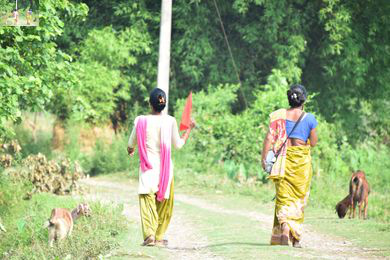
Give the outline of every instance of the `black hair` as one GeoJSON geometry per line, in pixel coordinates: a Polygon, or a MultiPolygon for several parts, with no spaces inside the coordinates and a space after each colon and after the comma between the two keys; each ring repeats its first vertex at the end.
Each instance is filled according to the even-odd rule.
{"type": "Polygon", "coordinates": [[[307,92],[304,86],[299,84],[293,84],[287,92],[288,101],[290,106],[290,107],[294,108],[299,107],[303,105],[307,98],[307,92]]]}
{"type": "Polygon", "coordinates": [[[160,88],[156,88],[151,91],[149,101],[151,105],[156,112],[160,112],[165,108],[167,100],[166,101],[166,96],[165,92],[161,89],[160,88]]]}

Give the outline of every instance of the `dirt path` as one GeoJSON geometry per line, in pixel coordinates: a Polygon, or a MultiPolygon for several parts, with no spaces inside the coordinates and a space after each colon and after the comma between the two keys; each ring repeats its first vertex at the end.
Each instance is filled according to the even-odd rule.
{"type": "MultiPolygon", "coordinates": [[[[170,259],[194,259],[198,260],[203,259],[223,259],[223,258],[215,255],[206,248],[208,244],[207,238],[199,234],[194,230],[194,226],[189,219],[186,219],[185,214],[179,209],[175,207],[175,213],[172,218],[166,237],[169,242],[169,246],[165,249],[169,251],[170,259]]],[[[124,206],[123,214],[128,218],[139,223],[140,219],[139,215],[138,200],[136,187],[129,184],[125,184],[116,182],[112,182],[105,180],[99,180],[91,178],[82,181],[82,184],[87,185],[90,191],[91,192],[83,197],[90,200],[98,200],[103,203],[108,203],[123,204],[124,206]]]]}
{"type": "MultiPolygon", "coordinates": [[[[373,259],[372,250],[376,249],[362,248],[353,246],[351,242],[339,237],[328,235],[318,233],[312,230],[311,226],[305,225],[304,234],[301,243],[304,248],[308,248],[313,250],[314,254],[306,252],[300,252],[298,251],[294,252],[294,256],[301,257],[315,258],[332,259],[365,259],[369,258],[373,259]]],[[[180,194],[176,196],[176,200],[201,208],[218,213],[223,213],[229,215],[236,215],[254,220],[258,222],[262,229],[269,230],[271,229],[273,222],[273,216],[263,214],[257,211],[241,211],[225,209],[217,205],[195,198],[182,194],[180,194]]]]}
{"type": "MultiPolygon", "coordinates": [[[[176,206],[175,211],[170,226],[166,235],[169,242],[169,246],[167,250],[171,259],[224,259],[214,254],[209,250],[207,237],[198,233],[196,227],[184,210],[176,206]]],[[[300,250],[288,251],[285,254],[301,258],[342,259],[373,259],[372,252],[368,249],[356,247],[350,242],[342,238],[318,233],[314,231],[310,226],[306,225],[302,243],[304,249],[300,250]]],[[[82,180],[84,184],[90,187],[90,193],[83,198],[109,203],[124,204],[124,214],[130,219],[139,223],[139,213],[136,187],[134,184],[91,178],[93,179],[82,180]]],[[[175,194],[175,201],[187,204],[197,208],[206,210],[213,214],[233,215],[252,220],[259,224],[260,228],[266,232],[270,232],[272,225],[272,216],[264,214],[260,211],[227,209],[220,205],[212,203],[208,201],[184,194],[175,194]]]]}

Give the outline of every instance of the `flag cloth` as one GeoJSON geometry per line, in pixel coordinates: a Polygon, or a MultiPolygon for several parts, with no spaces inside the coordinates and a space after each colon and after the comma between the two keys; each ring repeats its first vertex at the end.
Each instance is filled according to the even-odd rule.
{"type": "Polygon", "coordinates": [[[186,130],[190,128],[191,119],[192,103],[192,92],[190,92],[189,97],[188,95],[182,116],[182,117],[180,125],[179,130],[180,131],[186,130]]]}

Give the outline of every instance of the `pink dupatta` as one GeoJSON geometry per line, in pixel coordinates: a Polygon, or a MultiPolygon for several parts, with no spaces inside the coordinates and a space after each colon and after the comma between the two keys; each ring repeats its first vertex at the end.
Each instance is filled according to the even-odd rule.
{"type": "Polygon", "coordinates": [[[153,168],[149,161],[147,155],[146,140],[146,136],[147,122],[146,117],[142,116],[138,118],[138,120],[136,128],[137,139],[138,149],[139,154],[141,171],[144,172],[153,168]]]}
{"type": "MultiPolygon", "coordinates": [[[[165,194],[169,183],[170,176],[171,160],[171,150],[172,128],[172,123],[168,122],[170,118],[166,117],[166,121],[161,127],[160,152],[160,172],[159,189],[157,193],[157,200],[162,202],[165,198],[165,194]]],[[[152,169],[152,167],[149,161],[147,156],[146,143],[146,138],[147,120],[145,116],[141,116],[138,121],[136,128],[138,148],[140,160],[140,164],[142,172],[152,169]]]]}

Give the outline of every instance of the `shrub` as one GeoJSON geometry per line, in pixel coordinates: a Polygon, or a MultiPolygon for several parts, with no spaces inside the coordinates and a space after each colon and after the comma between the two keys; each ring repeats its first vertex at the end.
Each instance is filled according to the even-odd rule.
{"type": "Polygon", "coordinates": [[[108,144],[101,141],[97,141],[92,155],[88,157],[85,157],[83,164],[86,172],[92,176],[101,174],[114,173],[114,172],[135,170],[138,169],[138,164],[135,157],[129,157],[127,153],[127,143],[128,137],[124,134],[116,136],[111,144],[108,144]]]}
{"type": "MultiPolygon", "coordinates": [[[[194,134],[191,135],[191,139],[186,150],[190,152],[194,156],[196,161],[200,161],[200,167],[217,163],[227,163],[224,167],[226,173],[229,178],[236,179],[239,172],[244,173],[245,177],[255,176],[263,180],[266,178],[261,168],[260,154],[262,147],[263,138],[267,132],[268,114],[286,102],[281,97],[281,95],[285,96],[285,91],[270,85],[265,86],[264,91],[258,91],[256,100],[252,106],[252,108],[238,114],[233,114],[230,109],[236,98],[237,85],[221,85],[216,87],[209,87],[207,92],[202,91],[193,94],[194,111],[193,116],[198,124],[194,134]]],[[[176,115],[180,115],[184,105],[185,100],[180,100],[177,103],[176,115]]]]}
{"type": "Polygon", "coordinates": [[[36,132],[36,136],[35,139],[30,129],[25,128],[23,125],[17,125],[14,127],[15,137],[19,142],[22,148],[21,153],[23,158],[24,158],[32,154],[36,154],[40,153],[45,155],[46,157],[51,158],[53,154],[52,149],[52,135],[51,131],[44,131],[40,130],[36,132]]]}

